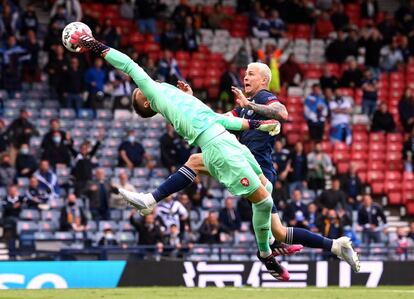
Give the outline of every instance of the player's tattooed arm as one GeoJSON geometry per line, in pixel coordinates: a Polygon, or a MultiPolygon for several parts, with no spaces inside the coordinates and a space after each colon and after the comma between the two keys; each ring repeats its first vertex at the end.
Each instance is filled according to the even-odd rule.
{"type": "Polygon", "coordinates": [[[236,101],[242,108],[246,108],[254,111],[259,114],[268,118],[273,119],[280,121],[286,121],[288,118],[288,113],[286,107],[282,104],[278,102],[275,102],[269,105],[264,105],[255,103],[250,101],[246,98],[241,90],[235,87],[232,87],[232,91],[235,97],[236,101]]]}

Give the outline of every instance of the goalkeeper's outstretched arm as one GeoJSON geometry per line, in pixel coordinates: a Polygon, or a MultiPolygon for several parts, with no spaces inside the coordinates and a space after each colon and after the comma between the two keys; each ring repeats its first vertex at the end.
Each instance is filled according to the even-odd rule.
{"type": "Polygon", "coordinates": [[[280,133],[280,123],[276,120],[260,120],[246,119],[230,116],[223,115],[221,114],[217,114],[219,122],[222,125],[228,130],[237,131],[241,131],[245,130],[254,129],[269,133],[270,135],[274,136],[280,133]]]}
{"type": "Polygon", "coordinates": [[[151,79],[147,73],[137,64],[129,57],[123,53],[104,44],[98,41],[91,36],[84,32],[75,32],[71,37],[71,43],[76,44],[85,49],[91,50],[93,52],[101,56],[109,63],[114,67],[124,72],[130,76],[137,85],[142,92],[147,98],[151,98],[151,96],[158,83],[151,79]]]}

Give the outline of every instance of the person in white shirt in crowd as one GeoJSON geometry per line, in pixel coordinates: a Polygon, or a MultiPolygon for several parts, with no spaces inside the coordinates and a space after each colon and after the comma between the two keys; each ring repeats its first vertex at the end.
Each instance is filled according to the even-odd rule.
{"type": "MultiPolygon", "coordinates": [[[[124,172],[120,172],[118,176],[119,178],[119,182],[114,184],[113,183],[113,187],[119,188],[123,188],[127,190],[132,192],[136,192],[136,190],[134,186],[128,181],[128,175],[124,172]]],[[[109,206],[110,208],[119,209],[123,209],[127,208],[127,203],[125,202],[120,194],[111,193],[109,202],[109,206]]]]}
{"type": "Polygon", "coordinates": [[[56,0],[54,4],[51,11],[51,16],[54,16],[58,8],[62,6],[65,8],[66,14],[68,21],[69,22],[73,22],[75,21],[80,22],[82,19],[82,8],[80,4],[79,0],[56,0]]]}
{"type": "Polygon", "coordinates": [[[322,143],[316,143],[312,152],[309,153],[307,157],[307,164],[308,172],[309,188],[316,191],[320,190],[325,188],[325,183],[326,179],[332,174],[333,170],[333,165],[331,159],[328,154],[324,153],[322,147],[322,143]]]}
{"type": "Polygon", "coordinates": [[[348,97],[343,96],[341,90],[337,89],[335,92],[335,96],[333,100],[329,102],[329,106],[331,113],[331,125],[330,140],[333,142],[345,142],[349,145],[352,141],[351,121],[352,107],[352,100],[348,97]]]}
{"type": "MultiPolygon", "coordinates": [[[[157,206],[156,212],[157,216],[161,219],[163,225],[168,231],[172,224],[176,225],[179,231],[181,231],[181,223],[187,220],[189,216],[187,210],[178,200],[174,200],[172,195],[159,202],[157,206]]],[[[169,234],[169,231],[165,232],[169,234]]]]}
{"type": "Polygon", "coordinates": [[[131,110],[131,103],[130,96],[133,90],[130,81],[130,77],[126,75],[126,74],[119,70],[112,70],[108,75],[110,86],[109,84],[110,93],[113,98],[113,110],[118,109],[124,109],[131,110]]]}

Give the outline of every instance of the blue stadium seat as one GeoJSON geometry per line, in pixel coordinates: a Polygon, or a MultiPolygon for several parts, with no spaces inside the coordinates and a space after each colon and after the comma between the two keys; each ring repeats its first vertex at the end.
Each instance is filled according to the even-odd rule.
{"type": "Polygon", "coordinates": [[[75,236],[74,235],[72,232],[55,232],[54,237],[55,239],[60,240],[73,240],[75,236]]]}
{"type": "Polygon", "coordinates": [[[134,174],[133,172],[134,177],[146,177],[144,178],[148,177],[149,173],[149,169],[145,167],[136,167],[138,168],[134,168],[134,174]]]}
{"type": "Polygon", "coordinates": [[[114,175],[118,177],[120,173],[125,173],[129,176],[131,176],[131,170],[125,167],[116,167],[115,170],[114,175]]]}
{"type": "Polygon", "coordinates": [[[148,188],[149,187],[149,183],[147,179],[148,178],[132,178],[131,177],[130,182],[133,186],[139,190],[148,188]]]}
{"type": "Polygon", "coordinates": [[[32,137],[30,140],[30,145],[33,149],[33,147],[38,148],[40,147],[42,140],[42,138],[40,137],[32,137]]]}
{"type": "Polygon", "coordinates": [[[97,225],[96,221],[90,220],[89,219],[86,226],[86,230],[89,232],[96,232],[97,230],[97,225]]]}
{"type": "Polygon", "coordinates": [[[159,150],[159,141],[160,140],[151,138],[147,138],[142,141],[142,146],[143,144],[144,149],[148,150],[149,149],[155,148],[159,150]]]}
{"type": "Polygon", "coordinates": [[[19,109],[17,108],[7,108],[9,109],[5,109],[4,113],[4,117],[10,118],[13,119],[18,117],[20,113],[19,109]]]}
{"type": "Polygon", "coordinates": [[[109,120],[113,118],[113,116],[111,110],[105,109],[97,109],[97,117],[98,119],[102,119],[109,120]]]}
{"type": "Polygon", "coordinates": [[[53,108],[42,108],[41,111],[40,116],[43,118],[57,118],[59,115],[57,110],[53,108]]]}
{"type": "Polygon", "coordinates": [[[240,232],[236,231],[234,235],[234,239],[236,244],[245,243],[251,243],[255,242],[255,238],[253,234],[249,232],[240,232]]]}
{"type": "Polygon", "coordinates": [[[60,119],[75,119],[76,117],[76,113],[74,109],[66,108],[61,108],[59,114],[60,119]]]}
{"type": "Polygon", "coordinates": [[[44,232],[52,232],[57,230],[58,228],[57,222],[51,221],[40,221],[39,224],[39,228],[38,226],[39,231],[44,232]]]}
{"type": "Polygon", "coordinates": [[[161,178],[165,178],[170,174],[168,170],[165,168],[155,168],[153,171],[153,175],[156,177],[161,178]]]}
{"type": "Polygon", "coordinates": [[[98,224],[99,230],[99,231],[103,231],[106,227],[110,227],[113,231],[116,231],[118,228],[118,226],[116,222],[114,221],[99,221],[99,226],[98,224]]]}
{"type": "Polygon", "coordinates": [[[120,231],[135,231],[135,228],[131,225],[129,221],[121,221],[118,223],[118,227],[120,231]]]}
{"type": "Polygon", "coordinates": [[[111,209],[110,212],[110,219],[116,221],[118,221],[122,219],[122,211],[118,209],[111,209]]]}
{"type": "Polygon", "coordinates": [[[34,239],[37,240],[53,240],[55,238],[53,233],[51,232],[47,232],[44,231],[40,232],[35,232],[34,235],[34,239]]]}
{"type": "Polygon", "coordinates": [[[70,119],[60,119],[60,124],[62,129],[69,129],[73,128],[74,124],[74,121],[70,119]]]}
{"type": "MultiPolygon", "coordinates": [[[[43,106],[47,108],[51,108],[58,109],[60,104],[59,103],[57,100],[47,100],[43,102],[43,106]]],[[[58,115],[54,116],[57,117],[57,116],[58,115]]]]}
{"type": "Polygon", "coordinates": [[[135,235],[131,232],[119,232],[116,234],[116,238],[119,244],[135,245],[137,243],[135,237],[135,235]]]}
{"type": "Polygon", "coordinates": [[[215,199],[211,199],[205,198],[202,203],[202,207],[205,209],[212,210],[217,210],[221,209],[221,202],[219,200],[215,199]]]}
{"type": "Polygon", "coordinates": [[[79,118],[84,119],[93,119],[94,117],[94,113],[92,109],[80,109],[79,114],[79,118]]]}
{"type": "Polygon", "coordinates": [[[17,184],[19,187],[20,188],[27,188],[29,185],[29,178],[24,177],[20,177],[18,178],[17,179],[17,184]]]}
{"type": "Polygon", "coordinates": [[[21,211],[19,217],[20,219],[25,220],[35,221],[40,220],[40,214],[38,210],[30,209],[25,209],[21,211]]]}
{"type": "Polygon", "coordinates": [[[50,126],[50,121],[46,119],[38,118],[35,123],[38,128],[40,127],[41,128],[49,128],[50,126]]]}
{"type": "Polygon", "coordinates": [[[41,211],[41,219],[44,221],[51,221],[56,223],[59,222],[60,217],[61,213],[60,210],[45,210],[41,211]]]}
{"type": "Polygon", "coordinates": [[[32,221],[18,221],[17,224],[17,233],[20,234],[23,232],[34,232],[38,230],[38,225],[36,222],[32,221]]]}

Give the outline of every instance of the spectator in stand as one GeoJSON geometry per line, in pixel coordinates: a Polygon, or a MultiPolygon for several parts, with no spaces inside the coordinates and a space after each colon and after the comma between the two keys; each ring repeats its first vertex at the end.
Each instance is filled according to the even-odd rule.
{"type": "Polygon", "coordinates": [[[75,109],[77,116],[79,116],[79,111],[83,106],[83,99],[82,94],[85,90],[85,85],[84,81],[79,78],[82,78],[84,73],[79,64],[79,59],[76,57],[72,57],[70,61],[70,65],[65,74],[65,78],[64,95],[66,104],[65,107],[75,109]]]}
{"type": "Polygon", "coordinates": [[[283,142],[279,139],[277,139],[274,146],[274,151],[272,154],[272,159],[275,170],[277,171],[278,177],[277,179],[282,182],[286,180],[288,173],[288,167],[290,156],[290,152],[287,148],[283,147],[283,142]]]}
{"type": "Polygon", "coordinates": [[[223,233],[228,233],[228,232],[219,221],[218,214],[217,212],[210,211],[207,216],[204,220],[199,230],[200,235],[199,239],[199,243],[212,244],[214,244],[221,243],[220,234],[220,233],[225,232],[223,233]]]}
{"type": "Polygon", "coordinates": [[[308,181],[310,189],[317,191],[325,188],[325,182],[328,177],[333,173],[333,165],[331,159],[327,154],[323,152],[322,145],[321,143],[315,143],[313,151],[308,154],[307,157],[308,181]]]}
{"type": "Polygon", "coordinates": [[[56,22],[56,24],[61,33],[62,32],[64,28],[70,21],[68,20],[69,16],[67,16],[66,11],[66,9],[64,5],[57,5],[55,9],[51,11],[51,24],[56,22]]]}
{"type": "Polygon", "coordinates": [[[320,217],[318,212],[318,208],[316,204],[312,202],[312,203],[309,204],[307,208],[307,215],[308,229],[313,232],[315,233],[319,233],[318,225],[319,219],[320,217]]]}
{"type": "Polygon", "coordinates": [[[223,11],[223,7],[221,3],[217,2],[218,3],[214,4],[213,11],[208,17],[208,23],[210,28],[214,30],[223,28],[223,24],[227,21],[231,21],[232,17],[223,11]]]}
{"type": "MultiPolygon", "coordinates": [[[[118,176],[119,180],[119,183],[117,183],[113,184],[113,187],[120,188],[122,188],[128,191],[135,192],[136,192],[136,190],[134,186],[129,182],[127,173],[125,172],[120,172],[118,176]]],[[[127,204],[120,194],[111,193],[109,203],[109,207],[115,209],[123,209],[127,208],[127,204]]]]}
{"type": "Polygon", "coordinates": [[[116,246],[118,245],[118,241],[116,240],[115,235],[111,227],[109,225],[105,227],[104,228],[104,233],[98,243],[99,246],[116,246]]]}
{"type": "Polygon", "coordinates": [[[147,163],[152,159],[145,151],[141,143],[136,140],[135,130],[129,130],[127,134],[127,138],[120,145],[118,151],[119,151],[118,162],[119,167],[127,167],[132,170],[134,167],[140,167],[144,159],[147,163]]]}
{"type": "Polygon", "coordinates": [[[242,88],[242,81],[239,74],[237,66],[235,63],[230,63],[226,72],[224,72],[220,79],[220,97],[222,101],[227,103],[233,105],[234,101],[234,95],[231,88],[234,86],[238,88],[242,88]]]}
{"type": "MultiPolygon", "coordinates": [[[[0,154],[6,151],[9,145],[8,137],[6,133],[6,126],[3,120],[1,118],[0,121],[0,154]]],[[[1,97],[0,99],[0,104],[1,102],[1,97]]]]}
{"type": "Polygon", "coordinates": [[[285,35],[286,27],[285,23],[282,18],[280,18],[278,10],[272,8],[269,18],[268,18],[270,26],[270,37],[278,39],[284,36],[285,35]]]}
{"type": "Polygon", "coordinates": [[[161,49],[165,50],[176,51],[178,50],[179,37],[175,29],[174,24],[170,22],[166,22],[166,23],[160,37],[160,43],[161,49]]]}
{"type": "Polygon", "coordinates": [[[17,91],[21,90],[22,74],[22,68],[23,62],[31,58],[30,57],[26,49],[19,45],[15,36],[11,35],[7,37],[7,41],[2,45],[0,47],[0,56],[1,74],[3,87],[8,93],[12,99],[17,91]]]}
{"type": "MultiPolygon", "coordinates": [[[[64,106],[64,99],[63,95],[65,91],[67,85],[67,80],[66,73],[69,67],[69,63],[65,56],[64,49],[62,45],[57,45],[53,47],[53,55],[49,55],[49,60],[46,66],[46,71],[48,75],[49,81],[49,86],[51,86],[52,97],[57,97],[61,104],[61,106],[64,106]]],[[[81,79],[77,78],[79,80],[81,79]]]]}
{"type": "Polygon", "coordinates": [[[329,209],[329,210],[326,217],[319,223],[319,230],[322,234],[324,237],[336,239],[342,236],[343,236],[343,226],[339,217],[335,209],[329,209]]]}
{"type": "Polygon", "coordinates": [[[98,109],[103,108],[103,98],[104,86],[106,82],[107,72],[103,68],[103,62],[102,58],[97,57],[94,61],[94,66],[89,68],[84,75],[84,80],[86,84],[87,90],[89,93],[88,103],[91,108],[95,110],[98,109]]]}
{"type": "Polygon", "coordinates": [[[334,31],[334,27],[330,19],[330,16],[328,12],[324,11],[321,15],[317,20],[315,26],[315,37],[321,39],[327,39],[332,32],[334,31]]]}
{"type": "Polygon", "coordinates": [[[16,171],[14,167],[12,166],[10,156],[8,153],[3,153],[1,157],[0,170],[0,187],[6,187],[14,183],[16,179],[16,171]]]}
{"type": "Polygon", "coordinates": [[[132,102],[131,104],[130,95],[132,94],[133,88],[130,81],[130,77],[126,75],[126,74],[119,70],[112,70],[109,74],[109,82],[112,88],[111,96],[113,97],[113,110],[120,109],[131,110],[132,102]]]}
{"type": "Polygon", "coordinates": [[[360,41],[359,33],[357,27],[352,27],[346,39],[345,38],[345,42],[347,46],[346,51],[347,49],[347,54],[348,58],[350,56],[354,58],[355,59],[357,59],[359,55],[360,41]]]}
{"type": "Polygon", "coordinates": [[[288,58],[287,61],[280,66],[280,76],[281,84],[286,88],[290,86],[299,86],[303,80],[304,76],[304,72],[299,64],[296,60],[295,55],[294,53],[291,53],[288,58]]]}
{"type": "Polygon", "coordinates": [[[192,16],[187,16],[185,19],[185,24],[183,29],[181,33],[181,38],[183,45],[183,49],[186,51],[192,52],[196,52],[198,50],[197,33],[194,22],[192,16]]]}
{"type": "Polygon", "coordinates": [[[19,24],[19,15],[17,11],[18,10],[13,10],[12,7],[8,1],[2,1],[2,13],[0,19],[0,39],[2,36],[7,37],[5,36],[15,35],[17,32],[19,24]]]}
{"type": "Polygon", "coordinates": [[[357,174],[358,169],[356,164],[352,163],[351,162],[348,173],[341,178],[341,190],[345,192],[347,196],[347,203],[351,206],[353,210],[358,210],[360,203],[360,195],[362,194],[363,186],[361,181],[357,174]]]}
{"type": "Polygon", "coordinates": [[[162,252],[163,248],[162,244],[163,234],[161,230],[161,226],[156,222],[153,214],[145,215],[141,221],[137,221],[134,216],[137,210],[132,210],[129,219],[131,224],[136,230],[140,236],[138,242],[139,245],[156,245],[158,252],[162,252]]]}
{"type": "Polygon", "coordinates": [[[170,173],[174,173],[178,169],[177,167],[181,165],[180,160],[180,152],[182,144],[181,140],[179,136],[175,131],[174,127],[168,123],[166,125],[166,131],[160,139],[160,153],[161,161],[162,165],[170,171],[170,173]]]}
{"type": "Polygon", "coordinates": [[[344,32],[342,30],[338,30],[340,31],[337,31],[337,37],[326,47],[325,54],[326,58],[328,62],[341,64],[345,61],[348,56],[347,44],[345,38],[344,32]]]}
{"type": "Polygon", "coordinates": [[[31,176],[29,182],[29,186],[24,196],[25,202],[27,206],[29,209],[33,208],[38,209],[43,205],[47,204],[49,199],[49,195],[45,190],[40,188],[39,182],[37,178],[35,176],[31,176]]]}
{"type": "Polygon", "coordinates": [[[395,127],[396,127],[392,114],[388,112],[388,108],[387,103],[383,102],[381,102],[379,106],[379,109],[375,111],[371,128],[372,133],[373,132],[381,132],[390,133],[395,131],[395,127]]]}
{"type": "Polygon", "coordinates": [[[411,131],[414,126],[414,96],[411,89],[407,87],[404,94],[401,98],[398,107],[400,120],[405,132],[407,133],[411,132],[411,131]]]}
{"type": "Polygon", "coordinates": [[[261,10],[258,10],[257,14],[253,21],[252,33],[254,37],[261,38],[265,38],[270,37],[270,33],[271,27],[269,20],[266,18],[266,14],[264,10],[260,9],[261,10]]]}
{"type": "Polygon", "coordinates": [[[338,78],[334,75],[332,74],[330,69],[329,68],[325,68],[323,72],[323,75],[319,78],[319,82],[321,87],[324,92],[327,87],[333,90],[335,90],[338,86],[338,78]]]}
{"type": "Polygon", "coordinates": [[[143,33],[156,34],[156,19],[155,21],[156,16],[158,1],[156,0],[136,0],[135,3],[135,19],[138,20],[139,31],[143,33]]]}
{"type": "Polygon", "coordinates": [[[410,229],[408,235],[408,237],[412,239],[413,242],[414,240],[414,222],[413,220],[410,224],[410,229]]]}
{"type": "Polygon", "coordinates": [[[189,185],[185,190],[185,192],[188,196],[191,202],[193,209],[201,209],[202,205],[202,201],[208,194],[208,190],[207,190],[199,176],[196,176],[192,184],[189,185]]]}
{"type": "Polygon", "coordinates": [[[378,28],[380,32],[383,37],[385,45],[386,44],[390,44],[397,31],[397,28],[394,21],[392,14],[389,12],[385,11],[384,13],[384,17],[383,22],[379,23],[378,28]]]}
{"type": "Polygon", "coordinates": [[[168,229],[172,224],[176,225],[179,231],[181,231],[183,227],[180,225],[184,222],[187,221],[189,216],[187,210],[178,200],[174,200],[172,195],[170,195],[159,203],[156,210],[156,214],[160,219],[163,226],[168,229]]]}
{"type": "Polygon", "coordinates": [[[130,0],[121,0],[120,11],[120,16],[125,19],[129,20],[133,20],[134,18],[134,10],[133,5],[132,5],[130,0]]]}
{"type": "Polygon", "coordinates": [[[234,200],[236,200],[232,197],[227,197],[224,202],[224,208],[221,209],[219,213],[219,221],[226,231],[232,233],[235,231],[240,230],[241,226],[241,221],[240,216],[238,212],[234,206],[234,200]]]}
{"type": "Polygon", "coordinates": [[[172,52],[166,49],[163,53],[163,57],[159,60],[158,66],[157,75],[158,80],[169,83],[173,85],[176,85],[177,81],[180,80],[184,80],[180,72],[179,67],[176,60],[175,59],[172,52]]]}
{"type": "Polygon", "coordinates": [[[304,102],[304,110],[305,118],[307,121],[309,129],[309,133],[311,140],[316,141],[322,141],[323,137],[326,119],[328,115],[328,108],[321,92],[320,84],[312,84],[312,92],[306,98],[304,102]]]}
{"type": "Polygon", "coordinates": [[[397,11],[395,13],[394,17],[397,23],[398,30],[404,33],[409,33],[412,29],[413,19],[414,3],[411,1],[407,1],[405,2],[401,2],[401,4],[397,11]]]}
{"type": "Polygon", "coordinates": [[[381,50],[380,55],[381,53],[380,62],[381,68],[383,71],[390,72],[397,71],[400,64],[404,62],[404,58],[402,52],[399,48],[398,40],[395,38],[393,38],[391,45],[384,46],[381,50]]]}
{"type": "Polygon", "coordinates": [[[30,144],[30,140],[32,136],[39,134],[36,128],[29,120],[29,115],[26,109],[20,109],[20,116],[11,123],[7,129],[6,133],[12,145],[11,154],[12,161],[14,162],[15,155],[16,151],[20,148],[22,144],[30,144]]]}
{"type": "Polygon", "coordinates": [[[187,243],[187,240],[183,240],[182,235],[175,224],[172,224],[169,229],[169,233],[165,235],[164,236],[163,240],[163,244],[171,248],[170,256],[174,256],[175,257],[179,256],[181,250],[185,249],[189,247],[193,247],[191,243],[187,243]]]}
{"type": "Polygon", "coordinates": [[[370,70],[365,70],[364,75],[364,77],[362,83],[362,89],[363,93],[362,98],[362,112],[370,117],[372,116],[376,108],[378,96],[378,87],[377,80],[373,78],[372,73],[370,70]]]}
{"type": "Polygon", "coordinates": [[[206,28],[207,26],[208,21],[207,17],[204,12],[204,8],[202,4],[198,3],[200,4],[197,4],[192,14],[192,15],[194,19],[194,23],[196,30],[198,30],[202,28],[206,28]]]}
{"type": "Polygon", "coordinates": [[[18,154],[16,158],[16,162],[15,165],[17,173],[15,174],[19,177],[31,177],[33,173],[37,170],[38,164],[34,155],[30,153],[30,149],[28,144],[22,144],[22,145],[18,154]]]}
{"type": "Polygon", "coordinates": [[[67,18],[68,23],[76,21],[79,22],[82,20],[82,8],[80,4],[79,0],[56,0],[54,4],[51,11],[51,16],[55,15],[56,12],[63,7],[67,18]]]}
{"type": "Polygon", "coordinates": [[[242,222],[251,222],[252,218],[252,208],[248,201],[243,198],[240,198],[237,202],[237,211],[238,211],[242,222]]]}
{"type": "Polygon", "coordinates": [[[355,58],[349,58],[348,61],[348,68],[343,72],[342,77],[340,82],[340,86],[343,87],[357,88],[361,87],[363,76],[363,74],[361,70],[358,66],[357,62],[355,58]]]}
{"type": "Polygon", "coordinates": [[[40,81],[40,76],[38,58],[39,53],[40,49],[40,45],[38,41],[35,32],[32,30],[28,30],[26,36],[21,46],[27,50],[27,54],[30,58],[24,60],[23,65],[22,63],[23,69],[22,78],[24,82],[31,83],[40,81]]]}
{"type": "Polygon", "coordinates": [[[333,100],[329,102],[329,107],[331,114],[331,125],[330,140],[335,143],[336,142],[344,142],[348,145],[350,145],[352,141],[351,121],[352,107],[352,100],[348,97],[342,95],[342,91],[338,88],[335,92],[335,96],[333,100]]]}
{"type": "MultiPolygon", "coordinates": [[[[52,167],[56,169],[56,167],[65,165],[66,166],[70,166],[71,158],[69,149],[68,144],[71,141],[67,140],[62,140],[62,134],[58,131],[54,131],[51,136],[53,141],[50,145],[49,144],[42,153],[42,159],[49,161],[52,167]]],[[[66,134],[67,138],[71,138],[69,134],[66,134]]]]}
{"type": "Polygon", "coordinates": [[[347,195],[341,190],[341,186],[339,178],[335,177],[332,181],[332,185],[331,189],[325,190],[316,198],[316,202],[319,207],[319,208],[336,209],[343,207],[346,211],[347,209],[347,195]]]}
{"type": "Polygon", "coordinates": [[[414,168],[414,128],[413,128],[410,134],[407,138],[408,139],[404,142],[403,149],[403,157],[404,161],[405,171],[412,172],[413,172],[414,168]]]}
{"type": "Polygon", "coordinates": [[[344,13],[344,8],[343,4],[339,3],[337,3],[332,6],[332,8],[331,21],[336,31],[337,30],[345,30],[349,23],[349,18],[345,12],[344,13]]]}
{"type": "Polygon", "coordinates": [[[42,160],[39,165],[39,169],[34,173],[34,176],[38,179],[39,183],[39,188],[45,191],[53,196],[59,196],[60,194],[60,188],[58,183],[58,179],[56,175],[50,168],[49,162],[46,160],[42,160]]]}
{"type": "Polygon", "coordinates": [[[12,235],[15,235],[16,231],[16,225],[24,202],[23,197],[19,195],[18,186],[16,185],[9,185],[7,188],[7,194],[1,203],[3,212],[2,216],[3,220],[4,230],[11,230],[12,235]]]}
{"type": "Polygon", "coordinates": [[[114,48],[118,48],[119,46],[122,33],[120,27],[118,26],[113,25],[111,19],[105,19],[104,24],[100,33],[99,40],[108,45],[109,45],[114,48]]]}
{"type": "Polygon", "coordinates": [[[408,236],[408,227],[400,226],[401,227],[397,227],[395,238],[390,238],[389,242],[394,245],[394,244],[398,246],[395,251],[399,260],[401,261],[405,261],[408,259],[409,253],[409,248],[411,248],[414,246],[414,242],[408,236]]]}
{"type": "Polygon", "coordinates": [[[66,204],[61,210],[60,221],[60,231],[66,231],[83,232],[86,230],[87,220],[85,213],[81,207],[79,206],[78,201],[75,194],[72,193],[68,195],[66,204]]]}
{"type": "Polygon", "coordinates": [[[387,220],[381,206],[373,201],[371,196],[368,194],[364,194],[362,204],[358,211],[358,224],[363,228],[362,235],[362,242],[366,244],[370,244],[372,240],[375,243],[380,243],[382,240],[381,236],[381,232],[386,224],[387,224],[387,220]]]}
{"type": "Polygon", "coordinates": [[[304,152],[303,146],[302,142],[297,142],[294,147],[294,149],[290,157],[287,167],[289,171],[288,179],[289,185],[290,183],[289,187],[290,195],[292,190],[297,189],[303,190],[306,184],[307,174],[307,158],[304,152]]]}
{"type": "Polygon", "coordinates": [[[69,146],[69,150],[70,150],[74,159],[73,166],[71,173],[74,177],[74,181],[75,195],[80,196],[83,191],[84,191],[85,187],[92,178],[92,171],[96,164],[93,160],[96,153],[101,143],[100,141],[99,141],[100,137],[91,150],[90,146],[90,142],[86,141],[81,144],[79,152],[73,148],[73,144],[69,146]]]}
{"type": "MultiPolygon", "coordinates": [[[[43,49],[48,53],[49,61],[50,63],[50,59],[55,56],[56,47],[61,46],[61,35],[62,29],[60,29],[59,25],[60,24],[56,21],[50,23],[47,33],[45,37],[44,42],[43,49]]],[[[53,78],[49,78],[49,80],[51,79],[53,78]]],[[[63,46],[62,49],[63,51],[63,46]]]]}
{"type": "Polygon", "coordinates": [[[296,227],[308,229],[308,223],[307,218],[308,216],[307,207],[302,201],[302,193],[300,189],[295,189],[292,193],[292,198],[290,202],[287,206],[284,211],[284,220],[288,226],[292,227],[296,227]]]}
{"type": "Polygon", "coordinates": [[[109,216],[109,198],[111,190],[111,185],[109,181],[105,177],[105,171],[101,168],[97,168],[95,172],[95,179],[89,182],[86,188],[85,194],[89,200],[89,205],[93,218],[97,220],[107,220],[109,216]]]}
{"type": "Polygon", "coordinates": [[[287,202],[289,198],[289,190],[288,186],[285,182],[278,179],[275,183],[272,193],[272,195],[273,201],[278,210],[284,210],[287,205],[287,202]]]}
{"type": "Polygon", "coordinates": [[[378,11],[378,4],[377,0],[363,0],[361,4],[361,17],[365,19],[375,19],[377,15],[378,11]]]}
{"type": "Polygon", "coordinates": [[[365,66],[372,69],[377,75],[378,72],[380,57],[380,53],[383,43],[382,37],[380,33],[376,28],[372,28],[371,32],[365,29],[362,32],[361,46],[365,49],[365,66]]]}
{"type": "Polygon", "coordinates": [[[63,142],[67,141],[69,145],[70,144],[74,143],[69,134],[64,131],[60,129],[60,121],[58,118],[54,118],[50,120],[50,129],[43,137],[41,145],[42,150],[45,151],[49,149],[47,148],[53,146],[56,141],[55,133],[58,133],[61,138],[60,141],[63,142]]]}

